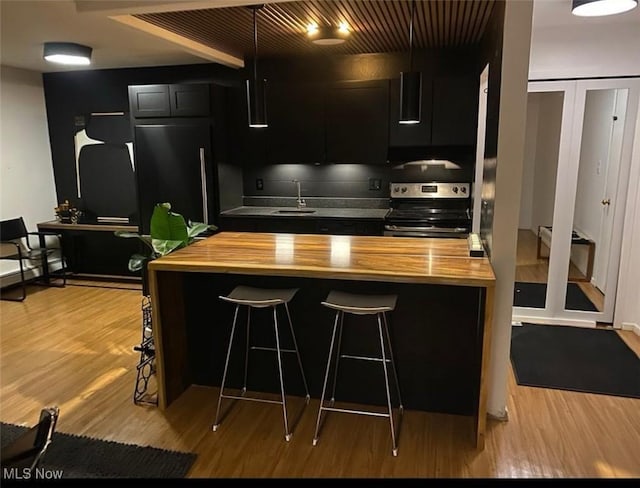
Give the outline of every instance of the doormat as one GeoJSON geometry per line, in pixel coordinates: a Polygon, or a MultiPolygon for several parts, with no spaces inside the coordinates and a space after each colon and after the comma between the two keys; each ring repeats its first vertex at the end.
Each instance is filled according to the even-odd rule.
{"type": "MultiPolygon", "coordinates": [[[[40,468],[49,472],[60,473],[62,478],[184,478],[198,456],[193,453],[186,453],[103,440],[83,436],[54,432],[51,444],[43,456],[40,468]]],[[[30,428],[2,422],[0,426],[0,437],[4,447],[30,428]]]]}
{"type": "MultiPolygon", "coordinates": [[[[546,294],[547,283],[534,283],[516,282],[514,288],[514,298],[513,305],[518,307],[545,308],[546,294]]],[[[567,283],[567,293],[565,303],[565,308],[569,310],[592,311],[597,312],[598,310],[595,306],[582,290],[577,283],[567,283]]]]}
{"type": "Polygon", "coordinates": [[[640,358],[626,344],[614,330],[609,330],[523,323],[522,327],[512,327],[511,350],[511,359],[517,383],[520,385],[636,398],[640,398],[640,358]]]}

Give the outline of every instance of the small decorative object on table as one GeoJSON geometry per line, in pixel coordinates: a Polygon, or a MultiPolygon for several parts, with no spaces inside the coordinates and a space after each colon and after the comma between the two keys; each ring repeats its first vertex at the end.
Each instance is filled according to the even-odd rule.
{"type": "Polygon", "coordinates": [[[65,202],[60,204],[54,209],[56,213],[56,218],[59,222],[64,223],[77,223],[81,213],[78,209],[70,205],[69,201],[65,199],[65,202]]]}

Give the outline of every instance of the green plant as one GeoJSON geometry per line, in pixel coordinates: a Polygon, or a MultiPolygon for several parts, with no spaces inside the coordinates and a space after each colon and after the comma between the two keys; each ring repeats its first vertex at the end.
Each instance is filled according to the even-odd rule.
{"type": "Polygon", "coordinates": [[[122,231],[116,231],[114,235],[125,238],[138,238],[146,245],[149,251],[149,255],[135,254],[129,259],[128,268],[133,272],[141,270],[146,262],[168,254],[177,249],[185,247],[193,242],[197,236],[208,230],[217,230],[216,226],[198,222],[191,222],[187,223],[182,215],[171,211],[171,203],[158,203],[154,208],[150,223],[150,235],[142,235],[134,232],[122,231]]]}

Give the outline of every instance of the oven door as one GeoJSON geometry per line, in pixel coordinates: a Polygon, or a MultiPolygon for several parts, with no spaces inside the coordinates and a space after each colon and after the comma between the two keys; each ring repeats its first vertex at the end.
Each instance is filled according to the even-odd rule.
{"type": "Polygon", "coordinates": [[[469,233],[469,228],[461,226],[453,226],[453,227],[433,225],[423,225],[419,226],[407,225],[386,224],[384,227],[384,236],[412,237],[448,238],[466,238],[469,233]]]}

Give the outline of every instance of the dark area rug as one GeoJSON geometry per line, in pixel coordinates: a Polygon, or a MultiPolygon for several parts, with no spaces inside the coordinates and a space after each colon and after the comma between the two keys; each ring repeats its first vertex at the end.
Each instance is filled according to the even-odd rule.
{"type": "Polygon", "coordinates": [[[636,398],[640,398],[640,358],[631,350],[614,330],[609,330],[549,325],[526,324],[512,328],[511,351],[511,358],[517,383],[522,385],[636,398]]]}
{"type": "MultiPolygon", "coordinates": [[[[184,478],[196,459],[197,454],[171,451],[155,448],[126,444],[55,432],[51,443],[44,456],[40,467],[47,470],[62,470],[62,478],[184,478]]],[[[28,427],[19,426],[2,422],[0,426],[0,441],[3,447],[28,430],[28,427]]]]}
{"type": "MultiPolygon", "coordinates": [[[[516,282],[514,288],[514,306],[521,307],[545,308],[547,283],[532,283],[516,282]]],[[[565,308],[569,310],[594,311],[598,311],[595,306],[576,283],[567,283],[567,293],[565,303],[565,308]]]]}

